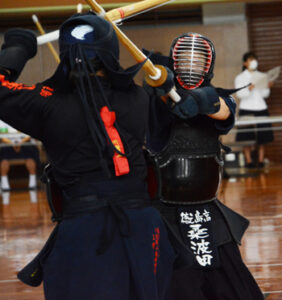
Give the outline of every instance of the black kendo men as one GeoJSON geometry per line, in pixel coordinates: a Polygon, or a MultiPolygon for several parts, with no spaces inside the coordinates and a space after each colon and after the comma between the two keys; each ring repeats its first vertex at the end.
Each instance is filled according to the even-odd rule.
{"type": "Polygon", "coordinates": [[[13,82],[18,76],[27,60],[36,54],[36,38],[31,31],[20,29],[13,29],[5,33],[0,59],[0,118],[15,128],[41,141],[45,146],[51,166],[45,175],[45,180],[54,187],[55,183],[62,197],[62,209],[58,211],[58,205],[50,200],[54,216],[58,223],[46,244],[38,256],[19,273],[18,278],[34,287],[44,282],[45,300],[105,299],[110,300],[155,300],[168,299],[167,295],[175,254],[167,237],[166,229],[158,211],[148,205],[149,199],[145,183],[146,166],[142,148],[147,122],[149,100],[145,91],[133,83],[132,77],[140,69],[139,65],[124,71],[119,64],[119,50],[117,38],[110,23],[92,13],[84,15],[75,15],[61,25],[59,42],[61,62],[54,76],[44,82],[29,86],[13,82]]]}
{"type": "MultiPolygon", "coordinates": [[[[179,256],[172,284],[175,300],[234,299],[263,299],[262,295],[254,279],[242,261],[237,244],[240,244],[241,238],[248,225],[248,221],[221,203],[217,198],[217,192],[220,181],[222,164],[221,152],[222,146],[219,140],[219,135],[227,133],[234,126],[235,103],[230,95],[231,91],[214,88],[210,82],[213,76],[213,71],[215,60],[215,50],[212,42],[201,34],[187,33],[178,37],[173,41],[169,57],[160,56],[152,54],[151,59],[156,63],[167,65],[174,73],[177,93],[181,96],[181,102],[173,103],[168,97],[164,97],[162,89],[154,89],[145,85],[151,96],[150,124],[147,139],[147,145],[153,159],[155,172],[157,179],[157,188],[154,197],[154,205],[159,208],[165,220],[177,247],[179,256]],[[193,267],[185,267],[185,262],[182,257],[185,251],[193,256],[195,260],[193,267]],[[179,247],[179,240],[183,243],[185,247],[179,247]]],[[[149,178],[149,185],[153,180],[149,178]]],[[[151,192],[155,188],[150,187],[151,192]]]]}

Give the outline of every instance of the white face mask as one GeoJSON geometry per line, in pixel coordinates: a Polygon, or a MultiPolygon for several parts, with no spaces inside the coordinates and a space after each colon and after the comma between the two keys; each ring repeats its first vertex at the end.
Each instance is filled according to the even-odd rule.
{"type": "Polygon", "coordinates": [[[258,61],[254,59],[255,60],[251,60],[249,64],[249,69],[253,70],[253,71],[257,69],[258,65],[258,61]]]}

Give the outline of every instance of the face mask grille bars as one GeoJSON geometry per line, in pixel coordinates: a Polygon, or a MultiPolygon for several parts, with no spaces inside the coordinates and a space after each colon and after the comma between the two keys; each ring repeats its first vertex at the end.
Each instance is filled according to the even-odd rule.
{"type": "Polygon", "coordinates": [[[190,34],[182,37],[176,42],[172,52],[172,57],[174,61],[173,65],[176,78],[178,82],[183,88],[188,89],[194,89],[200,86],[203,82],[206,76],[210,69],[213,57],[212,56],[212,49],[208,42],[200,36],[194,34],[190,34]]]}

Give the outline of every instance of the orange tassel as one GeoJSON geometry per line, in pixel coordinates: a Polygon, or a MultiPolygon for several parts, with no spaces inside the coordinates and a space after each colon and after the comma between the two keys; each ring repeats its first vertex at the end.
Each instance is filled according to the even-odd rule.
{"type": "MultiPolygon", "coordinates": [[[[100,112],[100,115],[105,126],[107,132],[112,142],[112,143],[117,150],[122,153],[125,153],[123,144],[121,140],[120,136],[117,130],[114,126],[114,123],[116,119],[116,115],[115,112],[110,112],[108,108],[109,107],[103,106],[100,112]]],[[[128,160],[126,157],[121,155],[115,151],[113,157],[113,161],[115,168],[115,172],[116,176],[119,176],[124,175],[129,173],[130,171],[128,160]]]]}

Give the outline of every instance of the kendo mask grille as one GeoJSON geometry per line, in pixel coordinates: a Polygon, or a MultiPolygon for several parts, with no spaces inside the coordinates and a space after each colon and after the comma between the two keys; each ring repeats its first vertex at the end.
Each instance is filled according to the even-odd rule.
{"type": "Polygon", "coordinates": [[[179,38],[175,44],[172,50],[172,57],[174,61],[173,66],[176,78],[181,87],[188,89],[194,89],[202,85],[205,79],[209,77],[209,72],[212,71],[213,50],[210,44],[201,35],[193,34],[188,34],[179,38]]]}

